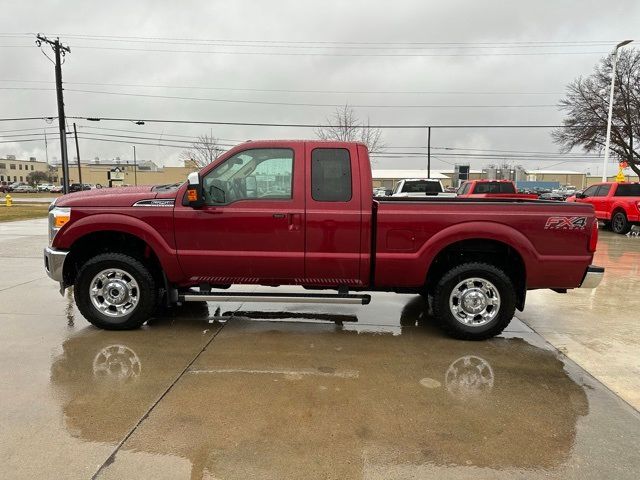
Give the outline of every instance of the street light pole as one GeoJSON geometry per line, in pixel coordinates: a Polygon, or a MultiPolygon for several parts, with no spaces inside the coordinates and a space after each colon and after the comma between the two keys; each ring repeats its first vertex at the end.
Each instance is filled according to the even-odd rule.
{"type": "Polygon", "coordinates": [[[136,148],[134,144],[133,148],[133,152],[134,168],[134,183],[136,187],[137,185],[137,165],[136,152],[136,148]]]}
{"type": "Polygon", "coordinates": [[[602,182],[607,182],[607,165],[609,157],[609,152],[612,118],[612,113],[614,98],[614,93],[618,52],[620,48],[632,42],[634,40],[625,40],[625,41],[618,43],[615,48],[612,69],[612,78],[611,83],[609,105],[605,147],[605,152],[603,162],[602,182]]]}

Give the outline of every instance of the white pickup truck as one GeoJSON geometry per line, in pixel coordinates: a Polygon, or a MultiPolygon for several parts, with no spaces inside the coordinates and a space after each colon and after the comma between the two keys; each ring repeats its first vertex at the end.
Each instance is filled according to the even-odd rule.
{"type": "Polygon", "coordinates": [[[445,192],[441,181],[437,179],[403,179],[398,182],[395,187],[392,194],[393,197],[422,197],[427,196],[450,197],[455,197],[457,193],[449,193],[445,192]]]}

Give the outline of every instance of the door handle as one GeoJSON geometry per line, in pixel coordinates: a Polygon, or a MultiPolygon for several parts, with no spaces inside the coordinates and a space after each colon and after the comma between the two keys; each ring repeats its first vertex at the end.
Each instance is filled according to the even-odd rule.
{"type": "Polygon", "coordinates": [[[281,213],[275,213],[272,215],[274,219],[283,219],[287,216],[285,214],[281,213]]]}

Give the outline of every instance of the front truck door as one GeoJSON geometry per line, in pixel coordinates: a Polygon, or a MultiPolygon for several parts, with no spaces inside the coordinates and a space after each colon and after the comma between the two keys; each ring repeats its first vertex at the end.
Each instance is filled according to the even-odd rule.
{"type": "MultiPolygon", "coordinates": [[[[307,142],[305,146],[307,163],[306,180],[308,187],[306,191],[306,282],[314,285],[335,286],[357,286],[363,284],[364,269],[361,273],[362,197],[359,177],[357,148],[354,144],[345,148],[343,143],[332,147],[330,143],[321,143],[307,142]]],[[[365,192],[366,195],[372,196],[372,192],[365,192]]]]}
{"type": "Polygon", "coordinates": [[[610,219],[610,209],[611,197],[608,196],[612,185],[610,184],[603,184],[599,186],[592,203],[593,203],[594,208],[597,218],[606,219],[610,219]]]}
{"type": "Polygon", "coordinates": [[[213,284],[244,283],[293,283],[304,276],[304,151],[301,143],[295,147],[248,148],[226,158],[201,173],[205,203],[200,209],[183,206],[178,200],[175,210],[175,231],[179,261],[186,275],[194,282],[207,282],[213,284]]]}

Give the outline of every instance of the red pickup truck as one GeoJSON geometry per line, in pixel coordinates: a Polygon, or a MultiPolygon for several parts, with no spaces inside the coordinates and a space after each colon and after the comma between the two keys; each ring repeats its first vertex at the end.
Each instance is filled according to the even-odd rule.
{"type": "Polygon", "coordinates": [[[539,196],[532,194],[526,194],[518,193],[514,182],[507,180],[473,180],[463,182],[456,193],[459,198],[500,198],[523,199],[537,199],[539,196]]]}
{"type": "Polygon", "coordinates": [[[621,183],[608,182],[592,185],[582,192],[568,198],[567,201],[572,202],[592,204],[597,218],[605,223],[606,227],[619,234],[625,234],[630,231],[633,225],[640,225],[640,182],[625,182],[621,183]]]}
{"type": "Polygon", "coordinates": [[[57,198],[49,211],[49,246],[44,251],[46,272],[64,288],[73,285],[77,307],[92,324],[105,329],[129,329],[141,326],[162,305],[193,301],[246,301],[311,303],[369,303],[370,296],[362,292],[385,291],[422,294],[429,299],[428,308],[452,336],[468,339],[483,339],[500,333],[512,319],[516,308],[523,309],[527,289],[550,288],[560,292],[577,287],[596,287],[605,270],[590,265],[597,242],[597,225],[591,205],[522,200],[437,198],[371,198],[372,179],[368,151],[364,144],[348,142],[297,141],[252,141],[238,145],[180,185],[102,189],[76,193],[57,198]],[[309,293],[248,293],[223,291],[233,284],[302,285],[309,293]]]}

